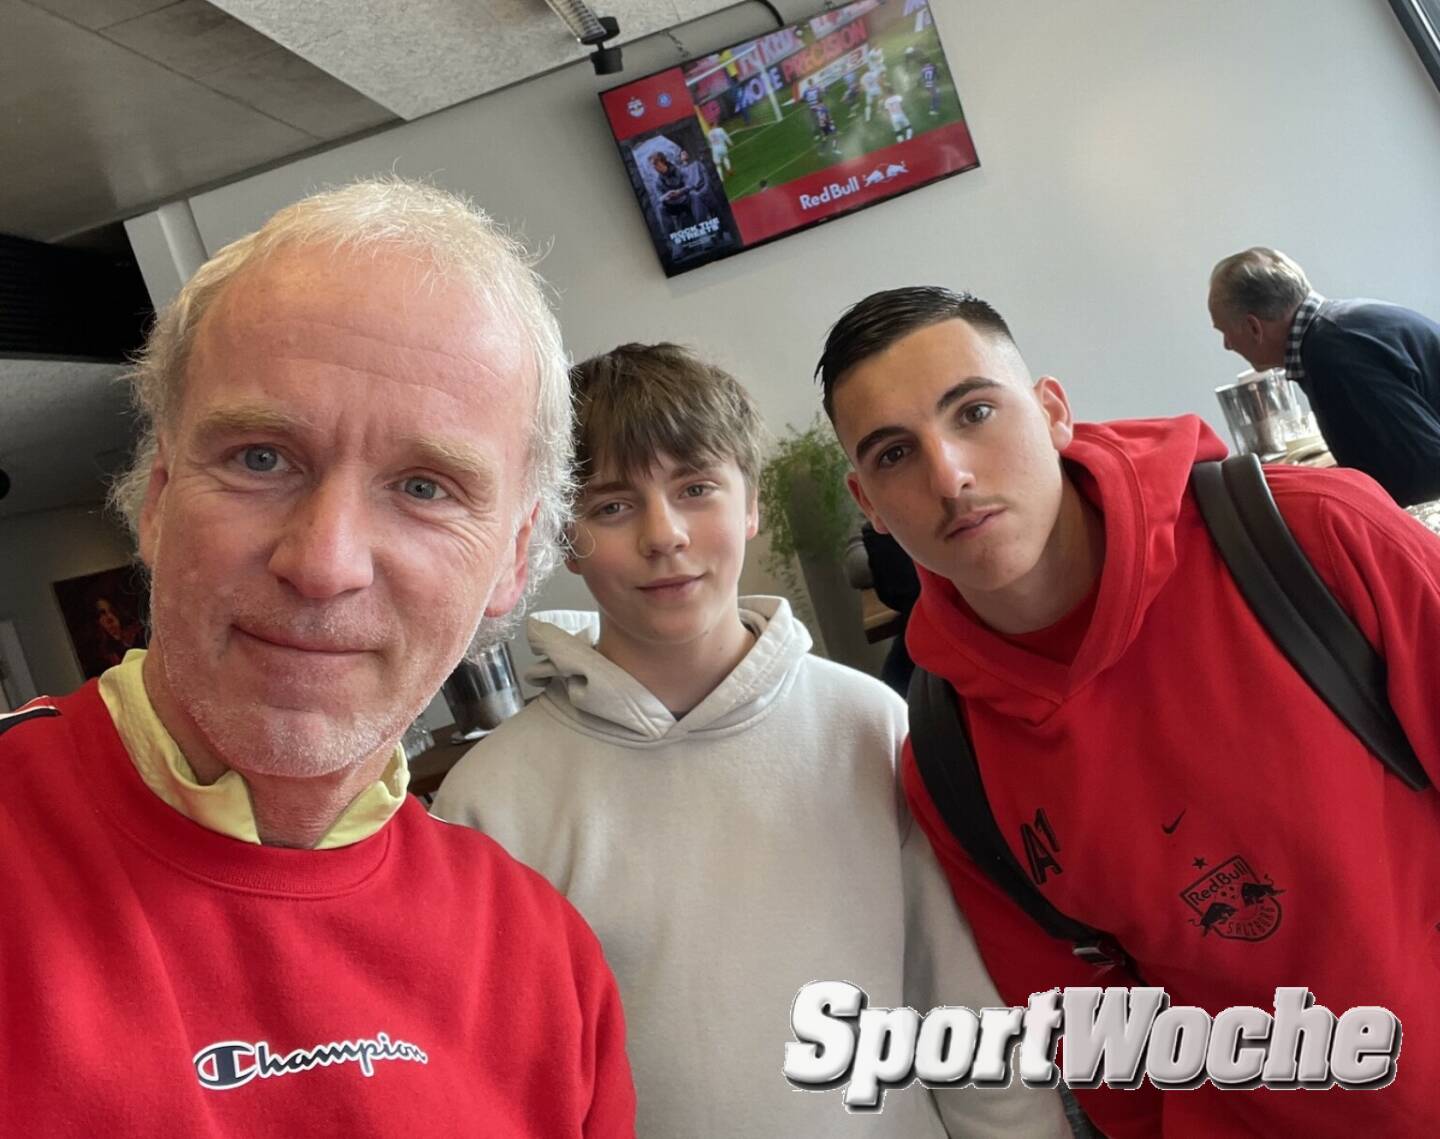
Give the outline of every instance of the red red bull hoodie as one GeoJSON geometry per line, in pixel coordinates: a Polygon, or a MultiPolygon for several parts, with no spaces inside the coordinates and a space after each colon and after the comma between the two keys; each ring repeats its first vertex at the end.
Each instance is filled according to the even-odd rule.
{"type": "MultiPolygon", "coordinates": [[[[1353,1006],[1382,1005],[1400,1017],[1403,1037],[1395,1080],[1381,1090],[1154,1090],[1081,1092],[1078,1098],[1110,1135],[1440,1135],[1440,792],[1412,792],[1380,765],[1282,656],[1244,601],[1206,529],[1187,484],[1194,462],[1222,457],[1226,448],[1198,417],[1080,425],[1063,459],[1076,486],[1103,514],[1107,549],[1089,620],[1068,664],[1032,651],[1045,634],[1009,639],[981,624],[948,581],[927,572],[906,640],[916,663],[946,678],[962,697],[983,780],[1000,830],[1038,888],[1063,912],[1117,936],[1148,984],[1164,986],[1173,1005],[1273,1008],[1276,987],[1305,986],[1337,1016],[1353,1006]]],[[[1358,472],[1273,466],[1266,471],[1279,508],[1319,574],[1388,663],[1390,699],[1432,781],[1440,777],[1440,542],[1358,472]]],[[[903,780],[914,812],[930,836],[1001,994],[1012,1005],[1053,986],[1134,984],[1115,970],[1101,976],[1046,933],[982,876],[938,817],[907,747],[903,780]]]]}

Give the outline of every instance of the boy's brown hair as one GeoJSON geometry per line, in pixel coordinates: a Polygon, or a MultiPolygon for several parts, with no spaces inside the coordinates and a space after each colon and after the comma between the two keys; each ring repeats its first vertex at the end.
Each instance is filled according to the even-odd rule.
{"type": "Polygon", "coordinates": [[[571,386],[576,405],[575,440],[577,482],[583,487],[602,466],[612,466],[621,479],[644,475],[662,454],[692,466],[734,459],[751,491],[756,488],[760,472],[763,425],[751,397],[733,376],[678,345],[629,343],[575,365],[571,371],[571,386]]]}

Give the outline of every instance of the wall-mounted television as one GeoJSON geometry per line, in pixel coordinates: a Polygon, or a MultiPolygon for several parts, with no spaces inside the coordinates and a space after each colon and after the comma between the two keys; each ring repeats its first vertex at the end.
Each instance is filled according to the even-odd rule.
{"type": "Polygon", "coordinates": [[[858,0],[805,21],[606,91],[600,97],[663,269],[669,277],[980,165],[927,0],[858,0]]]}

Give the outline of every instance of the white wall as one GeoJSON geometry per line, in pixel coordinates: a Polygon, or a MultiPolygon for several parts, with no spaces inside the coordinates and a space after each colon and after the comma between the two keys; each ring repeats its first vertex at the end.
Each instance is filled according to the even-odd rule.
{"type": "Polygon", "coordinates": [[[60,695],[78,688],[83,680],[51,583],[127,564],[133,559],[133,547],[126,532],[97,505],[91,508],[79,507],[29,513],[0,520],[0,618],[12,619],[35,686],[41,694],[60,695]]]}
{"type": "MultiPolygon", "coordinates": [[[[1219,257],[1254,243],[1274,244],[1295,256],[1327,295],[1373,295],[1440,314],[1440,227],[1434,221],[1440,176],[1440,98],[1384,0],[1086,0],[934,0],[937,21],[981,156],[981,169],[671,281],[662,276],[595,95],[604,82],[581,63],[464,105],[196,197],[190,203],[209,251],[259,225],[270,212],[319,185],[391,169],[465,191],[535,240],[554,243],[542,269],[561,294],[561,323],[577,357],[626,341],[665,338],[686,342],[730,366],[751,387],[772,427],[809,421],[819,406],[811,375],[824,332],[844,307],[876,288],[930,282],[973,289],[1005,312],[1033,368],[1061,376],[1085,419],[1200,412],[1224,430],[1212,389],[1246,367],[1222,349],[1204,308],[1208,271],[1219,257]]],[[[692,56],[767,30],[767,16],[751,3],[680,31],[692,56]]],[[[675,45],[660,37],[626,48],[628,78],[678,62],[675,45]]],[[[583,604],[584,591],[563,571],[546,601],[583,604]]]]}

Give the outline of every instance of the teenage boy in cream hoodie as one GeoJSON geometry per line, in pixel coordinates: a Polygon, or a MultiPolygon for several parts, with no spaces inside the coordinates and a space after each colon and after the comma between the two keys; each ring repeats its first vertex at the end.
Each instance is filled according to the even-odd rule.
{"type": "Polygon", "coordinates": [[[756,534],[761,426],[750,397],[732,377],[672,345],[626,345],[574,368],[580,493],[566,564],[585,580],[601,612],[542,612],[528,621],[542,695],[460,760],[437,795],[435,814],[485,831],[563,891],[599,934],[625,1005],[641,1136],[752,1139],[799,1136],[933,1137],[1066,1135],[1057,1097],[1045,1090],[927,1090],[920,1085],[888,1093],[881,1114],[849,1114],[836,1092],[815,1094],[790,1087],[781,1071],[796,992],[813,979],[851,981],[879,1007],[1000,1004],[924,837],[904,809],[894,773],[907,727],[904,703],[876,679],[809,654],[811,638],[782,598],[736,596],[747,541],[756,534]]]}

